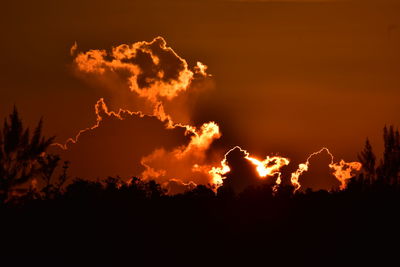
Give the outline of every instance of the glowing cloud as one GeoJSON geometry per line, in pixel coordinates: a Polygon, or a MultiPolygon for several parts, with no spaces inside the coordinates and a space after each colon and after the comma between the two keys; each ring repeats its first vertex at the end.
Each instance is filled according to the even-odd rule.
{"type": "MultiPolygon", "coordinates": [[[[101,50],[92,50],[78,54],[74,61],[77,70],[81,73],[91,74],[93,78],[97,78],[101,80],[108,75],[118,79],[127,85],[132,96],[136,96],[145,100],[150,104],[151,110],[147,109],[142,105],[135,106],[133,111],[121,108],[116,112],[110,111],[103,98],[99,99],[95,106],[96,122],[93,126],[80,130],[75,137],[69,139],[63,144],[54,144],[64,150],[68,149],[70,144],[76,144],[81,136],[100,127],[103,120],[112,118],[123,121],[127,116],[143,117],[148,116],[156,117],[164,126],[166,130],[178,128],[185,130],[185,135],[189,137],[190,141],[171,150],[164,147],[157,148],[150,154],[141,158],[141,164],[145,169],[142,173],[142,178],[156,180],[169,188],[175,188],[167,191],[176,191],[176,188],[190,187],[197,183],[212,183],[209,172],[210,166],[206,154],[213,141],[221,136],[218,125],[214,122],[205,123],[198,128],[186,123],[182,123],[183,119],[176,121],[166,109],[175,110],[175,115],[190,117],[187,110],[181,102],[185,102],[186,98],[181,97],[182,93],[190,90],[193,82],[210,75],[206,74],[207,66],[198,61],[191,71],[186,61],[177,55],[166,43],[162,37],[158,37],[149,42],[137,42],[130,45],[124,44],[114,47],[111,51],[101,50]]],[[[71,49],[71,55],[75,55],[77,47],[76,42],[71,49]]],[[[120,88],[109,83],[114,91],[118,91],[120,88]]]]}
{"type": "Polygon", "coordinates": [[[223,160],[221,162],[220,167],[213,167],[209,172],[212,176],[215,184],[221,185],[226,174],[230,172],[231,168],[228,165],[227,160],[227,156],[233,151],[237,149],[244,154],[244,158],[250,162],[254,165],[258,174],[260,178],[271,177],[277,176],[275,183],[279,185],[281,182],[281,174],[280,169],[284,166],[288,165],[290,161],[286,158],[278,156],[271,156],[273,157],[268,156],[263,160],[259,160],[253,157],[250,157],[250,153],[237,146],[228,151],[225,155],[223,160]]]}
{"type": "Polygon", "coordinates": [[[191,134],[191,140],[187,145],[181,146],[171,151],[167,151],[163,148],[157,149],[149,155],[142,158],[141,163],[146,168],[142,175],[143,179],[155,179],[162,182],[171,180],[172,179],[179,179],[184,182],[192,182],[204,184],[215,184],[210,173],[211,168],[207,160],[206,154],[211,145],[214,140],[220,138],[221,134],[218,125],[214,122],[204,123],[199,129],[192,127],[187,127],[187,134],[191,134]]]}
{"type": "Polygon", "coordinates": [[[352,178],[354,176],[354,172],[356,171],[360,171],[363,165],[359,162],[346,162],[342,160],[338,163],[332,163],[328,166],[334,170],[333,176],[334,175],[341,183],[340,189],[342,189],[342,190],[346,188],[348,179],[352,178]]]}
{"type": "Polygon", "coordinates": [[[63,149],[63,150],[67,150],[69,144],[76,144],[78,141],[80,136],[84,133],[88,131],[93,130],[99,127],[101,122],[105,116],[110,117],[114,117],[123,120],[126,116],[137,115],[141,117],[146,116],[140,112],[134,112],[127,110],[121,109],[117,112],[109,111],[107,106],[105,103],[103,98],[100,98],[95,105],[96,121],[96,123],[92,126],[81,130],[77,133],[75,137],[67,139],[67,140],[64,144],[56,143],[52,144],[56,146],[57,146],[63,149]]]}
{"type": "Polygon", "coordinates": [[[299,178],[303,173],[308,171],[310,164],[309,160],[313,157],[325,151],[327,152],[331,159],[329,166],[334,171],[333,174],[337,180],[339,180],[341,183],[340,189],[345,189],[347,184],[347,180],[353,177],[355,171],[361,170],[362,165],[358,162],[350,162],[348,163],[343,160],[340,161],[340,163],[334,163],[334,158],[333,154],[329,150],[329,149],[324,147],[318,151],[310,154],[305,163],[301,163],[296,171],[291,174],[291,182],[294,187],[296,192],[299,188],[300,190],[301,185],[299,181],[299,178]]]}
{"type": "Polygon", "coordinates": [[[125,71],[128,76],[127,79],[130,85],[130,89],[138,94],[151,100],[156,100],[161,97],[174,98],[181,91],[186,90],[193,75],[192,71],[188,70],[188,66],[185,60],[181,58],[170,48],[166,46],[165,40],[161,37],[157,37],[152,42],[138,42],[131,45],[122,44],[116,47],[109,53],[104,50],[92,50],[85,53],[81,53],[76,57],[75,62],[80,70],[88,72],[96,72],[101,74],[107,71],[125,71]]]}
{"type": "MultiPolygon", "coordinates": [[[[207,66],[199,62],[191,71],[189,68],[187,62],[176,54],[174,50],[166,45],[166,41],[162,37],[158,37],[150,42],[143,41],[134,43],[130,45],[124,44],[112,48],[111,51],[101,50],[91,50],[77,55],[74,62],[78,70],[84,73],[89,73],[94,74],[100,77],[111,75],[118,77],[126,83],[131,92],[135,93],[139,97],[145,99],[152,107],[152,114],[160,117],[163,121],[171,116],[165,110],[165,104],[171,101],[182,93],[188,91],[194,79],[209,76],[206,72],[207,66]]],[[[142,112],[147,113],[140,107],[136,107],[142,112]]]]}

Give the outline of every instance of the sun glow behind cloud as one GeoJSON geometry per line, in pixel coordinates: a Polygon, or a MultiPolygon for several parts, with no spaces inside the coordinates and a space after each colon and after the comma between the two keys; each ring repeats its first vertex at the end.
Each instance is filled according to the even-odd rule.
{"type": "MultiPolygon", "coordinates": [[[[140,163],[144,169],[140,174],[143,179],[153,179],[160,183],[167,188],[180,184],[181,188],[191,188],[197,184],[209,184],[216,188],[224,184],[224,180],[231,170],[226,158],[234,150],[239,150],[247,161],[254,167],[260,179],[273,179],[277,187],[282,183],[282,168],[290,163],[289,158],[278,156],[268,156],[263,160],[258,159],[245,150],[237,146],[229,150],[223,155],[213,149],[213,143],[222,136],[219,125],[215,122],[206,122],[199,126],[191,125],[190,120],[191,115],[187,108],[174,107],[177,112],[173,113],[168,109],[182,96],[193,90],[195,83],[211,76],[207,71],[207,66],[199,62],[191,68],[172,48],[168,47],[163,37],[157,37],[149,42],[144,41],[116,46],[109,51],[103,50],[93,50],[77,53],[77,43],[71,49],[71,55],[76,55],[74,62],[77,71],[94,79],[103,79],[109,76],[115,77],[125,83],[130,92],[130,97],[144,100],[146,106],[137,105],[134,111],[120,108],[116,111],[110,111],[104,99],[100,98],[95,106],[96,122],[93,126],[80,130],[76,136],[67,140],[64,144],[54,144],[64,150],[68,150],[71,145],[78,145],[81,136],[100,127],[105,120],[112,118],[123,120],[128,117],[135,116],[139,118],[150,117],[154,118],[164,125],[165,130],[184,129],[185,135],[190,138],[188,142],[171,149],[157,147],[150,153],[141,157],[140,163]],[[181,121],[176,118],[176,114],[184,114],[189,120],[181,121]]],[[[310,168],[309,159],[325,151],[330,155],[331,159],[329,166],[332,170],[332,174],[341,182],[341,190],[346,187],[347,180],[353,176],[355,171],[361,170],[361,164],[357,162],[348,163],[342,160],[338,163],[333,163],[333,156],[327,148],[323,148],[308,157],[305,163],[300,164],[298,169],[291,174],[290,181],[297,191],[300,187],[300,176],[310,168]]],[[[109,88],[117,93],[115,88],[109,88]]]]}

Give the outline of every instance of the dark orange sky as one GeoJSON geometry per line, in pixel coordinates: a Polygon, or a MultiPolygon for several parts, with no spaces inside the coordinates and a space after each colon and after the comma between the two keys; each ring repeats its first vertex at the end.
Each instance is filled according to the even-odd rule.
{"type": "Polygon", "coordinates": [[[44,115],[46,134],[57,134],[57,140],[61,142],[94,123],[95,117],[93,107],[99,97],[107,97],[106,92],[98,85],[84,81],[74,73],[69,48],[77,41],[80,52],[92,49],[107,49],[118,44],[152,40],[155,36],[163,36],[169,45],[193,67],[198,60],[206,64],[215,84],[215,88],[204,93],[197,99],[194,119],[197,124],[213,120],[221,125],[224,147],[239,145],[260,157],[273,153],[284,155],[296,162],[305,160],[308,154],[324,146],[328,146],[338,159],[355,160],[367,135],[378,152],[381,145],[381,130],[384,124],[399,124],[400,76],[400,3],[395,1],[156,1],[59,1],[21,1],[17,3],[6,3],[0,18],[1,37],[0,90],[0,114],[3,118],[16,103],[26,122],[31,123],[44,115]]]}

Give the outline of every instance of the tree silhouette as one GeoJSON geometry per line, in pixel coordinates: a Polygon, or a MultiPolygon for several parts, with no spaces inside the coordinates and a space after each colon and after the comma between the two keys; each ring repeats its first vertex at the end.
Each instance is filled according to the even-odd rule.
{"type": "Polygon", "coordinates": [[[60,159],[59,155],[47,154],[46,156],[42,157],[41,156],[38,160],[41,166],[42,170],[41,176],[45,183],[43,191],[44,190],[48,190],[51,185],[51,179],[60,159]]]}
{"type": "Polygon", "coordinates": [[[367,139],[365,143],[365,146],[363,150],[358,156],[359,161],[361,162],[363,171],[364,171],[365,177],[364,177],[369,184],[373,182],[375,178],[376,168],[375,170],[376,161],[376,157],[374,153],[371,145],[368,139],[367,139]]]}
{"type": "Polygon", "coordinates": [[[397,185],[399,177],[400,169],[400,135],[398,130],[395,131],[393,125],[388,128],[385,125],[384,130],[384,152],[383,157],[377,170],[379,178],[383,180],[383,183],[390,185],[397,185]]]}
{"type": "Polygon", "coordinates": [[[65,183],[69,177],[67,173],[69,168],[69,161],[64,161],[62,168],[61,174],[59,174],[58,179],[53,179],[53,175],[59,163],[60,159],[59,155],[50,154],[46,154],[45,156],[39,158],[38,161],[41,167],[41,172],[40,176],[44,182],[43,188],[41,190],[45,198],[49,198],[53,196],[53,197],[62,193],[62,188],[65,183]]]}
{"type": "Polygon", "coordinates": [[[42,118],[39,122],[33,133],[31,138],[29,128],[25,129],[15,106],[13,112],[5,119],[2,131],[0,133],[0,201],[4,201],[12,188],[18,185],[24,184],[32,178],[38,176],[42,171],[42,167],[38,160],[43,157],[46,150],[54,140],[54,137],[46,138],[42,136],[42,127],[43,123],[42,118]]]}

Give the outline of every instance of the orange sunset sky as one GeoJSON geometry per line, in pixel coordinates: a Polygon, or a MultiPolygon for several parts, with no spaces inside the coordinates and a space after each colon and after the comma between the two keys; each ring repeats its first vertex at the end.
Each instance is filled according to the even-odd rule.
{"type": "MultiPolygon", "coordinates": [[[[26,124],[33,125],[43,115],[46,135],[56,135],[60,144],[84,129],[96,124],[95,103],[103,97],[109,111],[117,111],[121,108],[139,112],[140,98],[133,98],[124,80],[85,74],[76,64],[76,56],[92,49],[107,51],[122,44],[132,44],[143,41],[150,42],[159,35],[178,57],[186,61],[189,69],[194,73],[198,61],[207,66],[207,77],[193,87],[193,95],[188,95],[166,105],[176,122],[187,123],[199,129],[202,124],[212,121],[218,124],[222,135],[210,145],[215,153],[205,152],[204,165],[221,158],[226,151],[238,145],[260,159],[268,155],[278,155],[290,158],[292,163],[288,170],[292,171],[313,152],[327,146],[334,155],[336,160],[355,161],[368,136],[377,153],[382,151],[382,129],[385,124],[399,126],[400,72],[400,2],[383,0],[347,1],[290,0],[278,1],[224,1],[212,0],[131,1],[127,0],[103,1],[46,1],[4,2],[0,18],[1,39],[0,46],[0,114],[3,119],[16,104],[26,124]],[[69,53],[76,41],[77,49],[69,53]]],[[[153,118],[130,118],[125,120],[114,120],[87,135],[69,152],[59,152],[72,161],[71,170],[77,176],[142,175],[144,170],[141,160],[161,147],[168,151],[189,143],[189,136],[184,136],[184,129],[167,130],[153,118]]],[[[319,159],[322,167],[314,169],[314,174],[330,176],[325,166],[330,160],[324,153],[319,159]]],[[[320,187],[328,186],[328,182],[313,180],[320,187]]],[[[177,165],[182,169],[186,161],[177,165]]]]}

